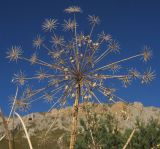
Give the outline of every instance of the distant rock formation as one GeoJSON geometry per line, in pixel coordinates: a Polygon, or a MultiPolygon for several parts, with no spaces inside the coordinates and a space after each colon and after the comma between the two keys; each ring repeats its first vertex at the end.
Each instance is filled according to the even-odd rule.
{"type": "MultiPolygon", "coordinates": [[[[160,108],[150,107],[144,107],[141,103],[137,102],[135,102],[131,104],[126,104],[122,102],[118,102],[116,103],[111,105],[107,104],[102,104],[88,103],[92,108],[92,112],[96,112],[99,116],[106,112],[114,115],[118,122],[118,126],[122,131],[126,129],[127,128],[133,128],[135,124],[137,118],[138,118],[146,123],[148,122],[148,120],[152,118],[160,120],[160,108]]],[[[23,117],[23,119],[28,129],[30,136],[34,136],[36,132],[41,132],[39,131],[47,130],[52,123],[53,123],[53,128],[52,126],[51,131],[53,131],[57,129],[60,130],[66,131],[70,131],[70,127],[72,115],[72,107],[68,107],[63,109],[57,110],[59,109],[53,109],[51,112],[47,113],[32,113],[23,117]]],[[[21,125],[17,117],[14,121],[15,132],[21,129],[22,129],[21,125]]],[[[84,117],[84,113],[83,108],[84,104],[80,104],[79,107],[79,119],[84,117]]],[[[2,120],[0,118],[0,136],[4,134],[4,129],[2,124],[2,120]]],[[[12,122],[9,123],[9,128],[12,129],[12,122]]]]}

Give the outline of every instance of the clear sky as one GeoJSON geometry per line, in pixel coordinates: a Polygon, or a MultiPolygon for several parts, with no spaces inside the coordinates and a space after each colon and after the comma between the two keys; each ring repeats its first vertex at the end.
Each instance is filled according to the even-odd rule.
{"type": "MultiPolygon", "coordinates": [[[[138,101],[142,102],[145,106],[155,106],[160,107],[160,96],[159,98],[160,90],[160,19],[160,0],[1,0],[0,3],[0,73],[0,105],[7,115],[9,111],[9,96],[13,95],[16,89],[14,85],[11,83],[11,79],[14,73],[16,73],[19,69],[24,70],[29,66],[23,63],[9,63],[6,58],[6,51],[13,45],[21,45],[24,51],[24,53],[28,54],[32,53],[32,41],[35,36],[41,31],[41,24],[45,18],[56,18],[62,21],[66,16],[63,11],[66,7],[73,5],[81,6],[83,13],[79,17],[80,23],[85,30],[85,22],[88,14],[93,14],[98,15],[101,19],[101,23],[98,30],[103,30],[112,35],[114,39],[118,40],[120,44],[122,53],[120,57],[126,57],[135,54],[142,49],[144,45],[148,45],[152,48],[153,54],[153,59],[146,64],[142,64],[141,68],[137,62],[137,67],[142,71],[151,66],[156,72],[156,79],[150,84],[145,86],[140,84],[139,82],[134,82],[130,87],[126,88],[119,88],[117,94],[127,100],[131,102],[138,101]]],[[[34,111],[45,110],[48,108],[41,108],[41,104],[36,105],[34,111]]],[[[117,56],[117,61],[119,58],[117,56]]]]}

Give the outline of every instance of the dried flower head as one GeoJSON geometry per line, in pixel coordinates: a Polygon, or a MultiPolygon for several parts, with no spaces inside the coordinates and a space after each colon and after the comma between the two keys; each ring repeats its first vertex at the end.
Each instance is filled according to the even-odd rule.
{"type": "Polygon", "coordinates": [[[131,78],[129,76],[125,76],[119,79],[122,81],[123,85],[125,88],[129,86],[128,85],[132,84],[131,83],[131,78]]]}
{"type": "Polygon", "coordinates": [[[131,68],[129,71],[129,76],[131,76],[132,78],[136,78],[135,79],[140,77],[140,73],[135,69],[131,68]]]}
{"type": "Polygon", "coordinates": [[[42,25],[42,29],[45,31],[49,31],[50,32],[56,29],[58,24],[56,19],[45,19],[44,23],[42,25]]]}
{"type": "Polygon", "coordinates": [[[109,68],[109,69],[114,73],[118,72],[121,68],[121,66],[117,64],[112,64],[114,65],[110,65],[109,68]]]}
{"type": "Polygon", "coordinates": [[[74,27],[77,27],[77,24],[74,20],[68,19],[69,20],[64,20],[64,22],[63,27],[64,31],[72,31],[76,28],[74,27]]]}
{"type": "Polygon", "coordinates": [[[142,84],[145,83],[146,84],[150,83],[154,78],[155,80],[155,72],[150,69],[152,68],[150,68],[143,74],[142,79],[142,84]]]}
{"type": "Polygon", "coordinates": [[[29,98],[34,94],[34,93],[31,87],[29,86],[27,86],[25,90],[24,88],[24,97],[29,98]]]}
{"type": "Polygon", "coordinates": [[[114,40],[112,41],[110,41],[108,47],[109,50],[113,52],[119,52],[120,48],[120,46],[118,42],[114,40]]]}
{"type": "Polygon", "coordinates": [[[12,82],[17,84],[18,85],[24,85],[25,83],[25,76],[24,72],[21,71],[19,72],[16,74],[15,73],[13,79],[12,77],[12,82]]]}
{"type": "Polygon", "coordinates": [[[38,60],[37,53],[33,53],[30,59],[31,64],[35,64],[37,61],[38,60]]]}
{"type": "Polygon", "coordinates": [[[142,51],[143,59],[145,62],[149,61],[152,57],[152,52],[148,46],[144,46],[143,53],[142,51]]]}
{"type": "Polygon", "coordinates": [[[110,97],[116,90],[113,88],[108,88],[104,90],[104,93],[105,95],[110,97]]]}
{"type": "Polygon", "coordinates": [[[53,101],[53,97],[52,94],[46,93],[45,92],[44,98],[46,102],[47,100],[47,103],[51,103],[53,101]]]}
{"type": "Polygon", "coordinates": [[[40,81],[46,78],[46,74],[44,70],[45,69],[40,68],[39,72],[38,70],[36,74],[37,79],[41,80],[40,81]]]}
{"type": "Polygon", "coordinates": [[[7,53],[7,58],[11,61],[17,61],[21,56],[23,52],[22,51],[21,47],[19,46],[12,46],[10,50],[9,48],[9,51],[7,53]]]}
{"type": "Polygon", "coordinates": [[[20,100],[16,100],[15,105],[15,110],[26,112],[27,111],[30,109],[30,104],[22,99],[18,99],[20,100]]]}
{"type": "Polygon", "coordinates": [[[83,33],[82,32],[78,34],[77,35],[77,43],[82,45],[84,43],[85,39],[85,37],[83,33]]]}
{"type": "Polygon", "coordinates": [[[64,10],[66,13],[81,13],[82,11],[80,7],[76,6],[71,6],[67,8],[64,10]]]}
{"type": "Polygon", "coordinates": [[[104,30],[103,32],[102,32],[98,35],[99,39],[103,41],[103,40],[107,42],[112,40],[112,36],[108,34],[105,34],[104,30]]]}
{"type": "Polygon", "coordinates": [[[33,41],[33,47],[38,48],[40,48],[43,43],[44,39],[39,35],[37,35],[37,36],[33,41]]]}
{"type": "Polygon", "coordinates": [[[93,15],[89,15],[88,18],[90,24],[92,25],[96,25],[100,24],[100,20],[98,16],[93,15]]]}
{"type": "Polygon", "coordinates": [[[65,45],[64,44],[64,38],[60,36],[61,37],[56,36],[52,36],[51,39],[51,43],[56,47],[65,45]]]}

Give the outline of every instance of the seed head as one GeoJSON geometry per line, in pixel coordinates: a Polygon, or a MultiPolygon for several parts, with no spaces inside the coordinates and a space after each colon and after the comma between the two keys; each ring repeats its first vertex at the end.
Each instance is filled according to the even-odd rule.
{"type": "Polygon", "coordinates": [[[129,75],[133,78],[135,78],[135,79],[140,77],[140,73],[135,69],[131,68],[129,71],[129,75]]]}
{"type": "Polygon", "coordinates": [[[111,88],[107,88],[104,90],[104,94],[107,96],[111,96],[116,90],[117,89],[111,88]]]}
{"type": "Polygon", "coordinates": [[[34,46],[37,50],[37,47],[39,49],[43,43],[44,39],[39,35],[37,35],[37,36],[33,41],[33,48],[34,46]]]}
{"type": "Polygon", "coordinates": [[[25,84],[25,76],[24,72],[21,71],[16,74],[14,74],[12,81],[13,82],[17,84],[17,85],[21,85],[21,86],[25,84]]]}
{"type": "Polygon", "coordinates": [[[154,71],[150,70],[152,69],[150,67],[144,74],[142,77],[142,84],[145,83],[146,84],[150,83],[154,78],[155,80],[155,76],[156,76],[154,71]]]}
{"type": "Polygon", "coordinates": [[[80,7],[76,6],[71,6],[67,8],[64,10],[66,13],[81,13],[82,11],[80,7]]]}
{"type": "Polygon", "coordinates": [[[96,25],[100,24],[100,20],[98,16],[93,15],[89,15],[88,18],[90,24],[92,25],[96,25]]]}
{"type": "Polygon", "coordinates": [[[54,44],[55,47],[62,46],[64,45],[64,38],[60,36],[61,37],[56,36],[52,36],[51,39],[51,43],[54,44]]]}
{"type": "Polygon", "coordinates": [[[56,29],[57,28],[57,24],[58,24],[56,19],[45,19],[44,23],[42,25],[42,29],[45,31],[49,31],[50,32],[56,29]]]}
{"type": "Polygon", "coordinates": [[[31,64],[35,64],[37,60],[37,53],[33,53],[30,59],[31,64]]]}
{"type": "Polygon", "coordinates": [[[114,73],[118,72],[121,68],[121,66],[117,64],[112,64],[114,65],[110,65],[109,68],[109,69],[114,73]]]}
{"type": "Polygon", "coordinates": [[[143,57],[143,61],[147,62],[148,61],[152,58],[152,52],[149,47],[146,46],[145,45],[142,53],[143,57]]]}
{"type": "Polygon", "coordinates": [[[48,93],[45,93],[44,98],[48,103],[51,103],[53,99],[52,95],[48,93]]]}
{"type": "Polygon", "coordinates": [[[77,23],[73,20],[69,19],[68,20],[64,20],[64,24],[62,25],[65,32],[66,31],[72,31],[76,28],[74,27],[77,27],[77,23]]]}
{"type": "Polygon", "coordinates": [[[119,52],[120,48],[120,46],[118,42],[114,40],[112,41],[110,41],[108,47],[108,49],[112,52],[116,52],[114,53],[119,52]]]}
{"type": "Polygon", "coordinates": [[[30,98],[33,94],[34,93],[31,87],[30,86],[26,86],[28,87],[24,90],[24,97],[26,98],[30,98]]]}
{"type": "Polygon", "coordinates": [[[127,88],[129,84],[130,86],[131,82],[131,78],[129,76],[125,76],[122,78],[119,79],[122,81],[124,87],[127,88]]]}
{"type": "Polygon", "coordinates": [[[41,67],[39,71],[37,71],[36,75],[37,77],[40,81],[46,78],[46,74],[44,70],[43,70],[41,67]]]}
{"type": "Polygon", "coordinates": [[[12,46],[11,48],[7,53],[7,59],[8,57],[10,61],[17,61],[21,56],[23,52],[22,51],[21,47],[19,46],[12,46]]]}
{"type": "Polygon", "coordinates": [[[25,112],[29,110],[30,108],[30,103],[27,102],[23,99],[18,99],[20,100],[16,100],[15,105],[15,109],[21,111],[25,112]]]}
{"type": "Polygon", "coordinates": [[[112,40],[112,36],[108,34],[105,34],[104,30],[103,32],[101,32],[98,36],[100,40],[103,40],[107,42],[112,40]]]}

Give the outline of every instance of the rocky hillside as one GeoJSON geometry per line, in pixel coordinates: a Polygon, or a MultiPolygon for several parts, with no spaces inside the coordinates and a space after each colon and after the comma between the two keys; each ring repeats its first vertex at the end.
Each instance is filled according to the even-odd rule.
{"type": "MultiPolygon", "coordinates": [[[[125,104],[121,102],[117,102],[117,103],[110,105],[106,104],[102,104],[102,105],[98,104],[88,103],[88,106],[92,107],[92,113],[97,113],[97,115],[101,116],[105,113],[111,114],[114,115],[118,122],[118,125],[119,129],[123,131],[124,129],[129,128],[133,128],[135,124],[137,118],[138,118],[146,123],[147,123],[148,120],[152,118],[160,120],[160,108],[150,107],[144,107],[141,103],[135,102],[132,104],[125,104]]],[[[39,136],[40,137],[42,133],[44,134],[48,128],[52,125],[51,129],[50,130],[50,135],[54,135],[52,137],[52,141],[53,141],[55,137],[55,141],[57,141],[63,133],[64,132],[69,132],[70,130],[72,114],[72,108],[70,107],[66,107],[68,108],[57,110],[59,109],[53,109],[51,112],[47,113],[33,113],[22,117],[27,127],[30,136],[34,138],[35,136],[39,136]]],[[[25,138],[23,131],[22,132],[22,127],[19,120],[16,118],[14,121],[14,127],[15,127],[14,131],[17,136],[21,136],[21,138],[25,138]]],[[[84,104],[79,105],[79,119],[85,119],[85,113],[83,109],[84,108],[84,104]]],[[[0,136],[2,136],[4,132],[4,129],[2,124],[2,120],[0,118],[0,136]]],[[[12,122],[9,123],[9,127],[11,130],[12,126],[12,122]]],[[[1,147],[1,143],[0,141],[0,145],[1,147]]],[[[80,123],[79,126],[80,128],[80,123]]]]}
{"type": "MultiPolygon", "coordinates": [[[[100,115],[107,112],[113,114],[118,121],[119,127],[121,129],[131,128],[134,127],[135,122],[138,117],[142,121],[146,122],[151,118],[160,119],[160,108],[150,107],[144,107],[141,103],[137,102],[135,102],[132,104],[127,105],[121,102],[117,102],[117,103],[111,105],[103,104],[102,105],[98,104],[88,103],[90,104],[88,105],[92,107],[92,111],[94,114],[94,112],[100,115]]],[[[35,134],[37,130],[38,131],[46,130],[53,123],[54,123],[51,130],[53,130],[53,131],[57,129],[68,131],[70,131],[70,127],[71,121],[72,111],[71,107],[66,107],[68,108],[57,110],[59,109],[53,109],[51,112],[47,113],[33,113],[22,117],[28,129],[29,133],[31,136],[35,134]]],[[[84,119],[85,118],[84,114],[83,105],[82,103],[79,107],[79,119],[83,118],[84,119]]],[[[21,129],[21,125],[19,120],[15,119],[14,123],[15,127],[15,129],[21,129]]],[[[0,118],[0,135],[2,135],[4,130],[3,126],[2,125],[2,121],[0,118]]],[[[10,129],[12,128],[11,122],[9,125],[10,129]]]]}

